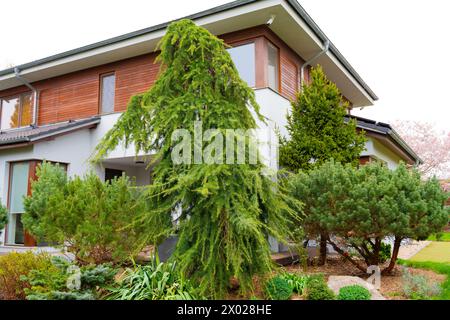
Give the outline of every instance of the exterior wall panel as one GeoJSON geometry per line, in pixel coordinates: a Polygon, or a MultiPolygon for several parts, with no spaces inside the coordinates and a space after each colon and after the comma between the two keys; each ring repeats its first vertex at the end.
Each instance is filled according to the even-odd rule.
{"type": "MultiPolygon", "coordinates": [[[[123,112],[131,96],[146,91],[156,80],[159,70],[159,65],[154,63],[156,52],[108,64],[75,72],[61,76],[32,83],[40,92],[38,116],[38,125],[47,124],[90,117],[99,114],[100,76],[106,73],[114,72],[116,77],[115,99],[114,112],[123,112]]],[[[220,36],[227,44],[237,45],[252,41],[255,41],[256,53],[256,88],[267,88],[267,40],[279,48],[280,60],[279,93],[285,98],[294,99],[298,86],[298,73],[303,60],[290,49],[278,36],[265,26],[260,26],[220,36]]],[[[9,96],[28,91],[25,86],[0,91],[0,98],[9,96]]]]}

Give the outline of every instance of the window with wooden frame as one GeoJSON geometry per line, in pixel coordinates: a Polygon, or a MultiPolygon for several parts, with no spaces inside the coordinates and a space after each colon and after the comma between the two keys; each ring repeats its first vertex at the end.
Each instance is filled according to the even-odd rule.
{"type": "Polygon", "coordinates": [[[277,92],[279,92],[280,83],[279,80],[280,76],[279,49],[274,45],[271,42],[267,41],[267,57],[268,55],[267,64],[267,86],[277,92]]]}
{"type": "Polygon", "coordinates": [[[102,114],[114,113],[115,91],[115,72],[100,75],[100,102],[99,100],[100,108],[99,113],[102,114]]]}
{"type": "Polygon", "coordinates": [[[32,124],[33,120],[33,96],[31,92],[28,92],[17,95],[0,99],[0,106],[1,110],[0,115],[0,130],[5,130],[28,126],[32,124]]]}
{"type": "MultiPolygon", "coordinates": [[[[27,161],[11,162],[9,165],[9,177],[7,202],[8,212],[8,223],[6,227],[5,242],[9,245],[37,246],[36,240],[24,229],[22,222],[22,215],[24,212],[24,206],[23,201],[24,197],[31,195],[31,182],[36,179],[36,169],[42,161],[40,160],[25,160],[27,161]]],[[[65,170],[67,170],[67,164],[59,163],[65,170]]]]}
{"type": "Polygon", "coordinates": [[[240,76],[243,80],[247,82],[248,86],[252,87],[256,87],[256,70],[255,47],[255,42],[249,42],[227,49],[238,71],[240,76]]]}

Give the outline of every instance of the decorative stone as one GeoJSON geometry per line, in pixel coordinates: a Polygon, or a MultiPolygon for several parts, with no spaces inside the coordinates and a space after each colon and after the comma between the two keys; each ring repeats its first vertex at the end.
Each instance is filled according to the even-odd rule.
{"type": "Polygon", "coordinates": [[[372,284],[367,282],[361,278],[353,276],[330,276],[328,280],[328,285],[331,290],[338,296],[340,288],[347,286],[354,285],[359,285],[368,289],[371,294],[371,300],[386,300],[372,284]]]}

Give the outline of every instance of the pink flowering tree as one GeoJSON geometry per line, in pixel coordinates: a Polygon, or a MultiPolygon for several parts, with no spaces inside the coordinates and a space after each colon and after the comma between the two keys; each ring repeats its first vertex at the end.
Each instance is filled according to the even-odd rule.
{"type": "Polygon", "coordinates": [[[418,167],[421,174],[426,177],[435,176],[439,178],[450,178],[450,131],[439,131],[431,123],[416,121],[396,121],[394,124],[394,128],[415,152],[420,156],[424,163],[418,167]]]}

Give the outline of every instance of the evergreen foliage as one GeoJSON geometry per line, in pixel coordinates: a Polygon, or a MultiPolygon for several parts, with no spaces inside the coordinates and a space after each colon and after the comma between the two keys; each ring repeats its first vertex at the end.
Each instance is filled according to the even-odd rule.
{"type": "Polygon", "coordinates": [[[323,275],[313,275],[315,276],[310,276],[307,282],[306,287],[306,300],[335,300],[335,294],[328,286],[323,275]]]}
{"type": "Polygon", "coordinates": [[[4,228],[7,223],[8,217],[8,212],[6,207],[0,204],[0,230],[4,228]]]}
{"type": "Polygon", "coordinates": [[[292,111],[287,117],[287,128],[290,138],[280,137],[280,164],[292,171],[309,170],[316,165],[320,165],[331,159],[343,163],[350,163],[357,164],[359,157],[365,146],[365,133],[356,131],[356,120],[351,120],[345,123],[344,118],[349,107],[348,102],[344,100],[336,85],[327,79],[320,66],[311,69],[311,82],[304,84],[301,91],[292,105],[292,111]]]}
{"type": "MultiPolygon", "coordinates": [[[[309,170],[331,159],[343,163],[357,164],[361,153],[364,149],[366,140],[364,131],[356,131],[356,120],[352,119],[346,122],[344,118],[349,107],[348,102],[343,98],[335,84],[328,80],[320,66],[311,69],[311,79],[309,83],[304,83],[301,90],[298,94],[296,100],[292,102],[292,111],[287,117],[287,129],[289,137],[280,136],[280,165],[295,173],[301,170],[309,170]]],[[[310,237],[320,236],[320,255],[319,264],[324,265],[326,258],[326,239],[328,235],[318,228],[313,233],[310,227],[310,237]]]]}
{"type": "Polygon", "coordinates": [[[74,253],[78,262],[82,264],[109,262],[120,262],[130,258],[130,256],[139,252],[144,245],[137,239],[144,230],[142,226],[129,222],[140,213],[148,210],[147,202],[143,200],[139,189],[125,176],[106,182],[101,181],[99,177],[92,172],[83,178],[77,177],[68,180],[65,172],[61,167],[44,162],[37,170],[37,180],[32,183],[32,195],[24,200],[25,212],[22,217],[25,228],[37,239],[66,246],[68,251],[74,253]]]}
{"type": "Polygon", "coordinates": [[[286,279],[280,275],[277,275],[267,281],[264,287],[264,292],[266,297],[271,300],[288,300],[291,296],[293,292],[293,288],[287,279],[286,279]]]}
{"type": "Polygon", "coordinates": [[[100,297],[100,289],[111,286],[117,271],[108,264],[90,265],[79,268],[75,266],[68,261],[60,257],[52,257],[52,263],[47,270],[37,269],[32,270],[25,276],[20,277],[22,282],[29,284],[30,287],[25,289],[26,297],[27,300],[94,300],[100,297]],[[71,277],[74,279],[72,282],[71,277]]]}
{"type": "MultiPolygon", "coordinates": [[[[262,119],[253,91],[240,77],[222,41],[187,19],[170,24],[159,46],[161,51],[158,60],[162,66],[158,79],[146,93],[132,98],[126,111],[98,145],[93,161],[98,161],[121,143],[125,145],[134,145],[136,152],[154,153],[152,185],[147,188],[147,197],[154,207],[135,221],[143,225],[155,226],[161,229],[166,226],[159,223],[176,212],[181,213],[177,220],[177,230],[179,238],[173,257],[182,273],[198,283],[201,293],[211,297],[223,297],[233,276],[237,279],[244,293],[252,289],[252,275],[268,272],[271,268],[268,234],[282,241],[289,236],[288,225],[297,212],[288,205],[297,205],[295,201],[289,203],[279,187],[264,172],[265,167],[259,162],[255,164],[189,164],[174,165],[171,154],[178,142],[171,139],[175,130],[184,129],[194,137],[194,121],[202,121],[203,130],[217,129],[223,134],[225,129],[254,129],[256,125],[251,109],[258,118],[262,119]]],[[[191,153],[204,147],[192,142],[191,153]]],[[[250,137],[245,140],[246,151],[252,141],[250,137]]],[[[174,232],[175,227],[164,232],[174,232]]]]}
{"type": "Polygon", "coordinates": [[[30,288],[30,284],[20,279],[33,270],[40,270],[46,273],[52,266],[50,256],[45,253],[36,254],[30,251],[28,251],[23,253],[13,252],[0,256],[0,300],[24,300],[26,296],[25,289],[30,288]]]}
{"type": "Polygon", "coordinates": [[[371,294],[368,289],[360,285],[348,285],[350,286],[345,286],[340,288],[339,293],[337,297],[338,300],[370,300],[371,298],[371,294]]]}
{"type": "Polygon", "coordinates": [[[365,165],[359,168],[330,161],[312,170],[308,173],[301,172],[291,179],[291,191],[293,196],[304,202],[304,226],[307,232],[319,230],[337,236],[341,243],[329,237],[328,242],[341,254],[361,270],[365,272],[366,268],[349,254],[348,247],[357,252],[367,266],[380,264],[386,256],[383,252],[382,240],[389,236],[394,238],[393,252],[389,265],[383,270],[388,273],[395,265],[401,241],[406,238],[423,239],[442,228],[448,221],[448,212],[444,207],[444,202],[447,197],[440,187],[438,181],[434,179],[422,181],[418,172],[413,169],[409,171],[403,163],[394,171],[379,163],[365,165]]]}

